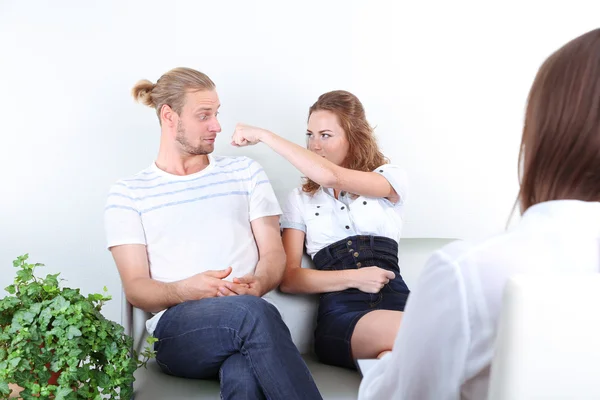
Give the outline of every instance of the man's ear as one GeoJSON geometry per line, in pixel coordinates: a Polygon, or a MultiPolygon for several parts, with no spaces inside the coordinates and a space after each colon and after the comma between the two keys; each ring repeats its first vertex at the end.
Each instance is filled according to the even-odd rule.
{"type": "Polygon", "coordinates": [[[177,118],[178,116],[176,112],[168,105],[167,104],[163,104],[160,111],[160,118],[163,125],[165,124],[170,127],[175,127],[177,122],[177,118]]]}

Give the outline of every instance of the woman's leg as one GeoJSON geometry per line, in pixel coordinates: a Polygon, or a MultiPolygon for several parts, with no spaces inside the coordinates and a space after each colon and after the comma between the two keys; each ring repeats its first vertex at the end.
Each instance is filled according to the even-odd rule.
{"type": "Polygon", "coordinates": [[[351,343],[352,355],[354,359],[369,359],[378,358],[381,353],[392,350],[393,345],[401,323],[403,312],[399,311],[383,310],[374,310],[361,317],[357,323],[351,338],[351,343]]]}

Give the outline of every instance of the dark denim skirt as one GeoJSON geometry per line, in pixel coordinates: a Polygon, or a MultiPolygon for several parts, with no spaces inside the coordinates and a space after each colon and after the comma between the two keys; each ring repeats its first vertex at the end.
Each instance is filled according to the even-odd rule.
{"type": "Polygon", "coordinates": [[[321,362],[332,365],[355,369],[356,365],[351,352],[351,338],[355,327],[359,319],[369,312],[376,310],[390,310],[403,311],[409,294],[409,289],[401,277],[398,262],[398,243],[392,239],[376,236],[351,236],[328,246],[320,251],[314,256],[313,260],[317,269],[327,271],[354,269],[375,266],[392,271],[396,274],[395,278],[385,285],[379,293],[374,294],[366,293],[354,288],[341,291],[324,293],[320,295],[319,307],[315,335],[315,352],[321,362]]]}

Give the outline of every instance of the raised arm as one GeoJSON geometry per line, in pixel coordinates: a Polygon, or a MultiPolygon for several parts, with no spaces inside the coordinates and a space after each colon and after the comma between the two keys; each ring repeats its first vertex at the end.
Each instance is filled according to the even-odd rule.
{"type": "Polygon", "coordinates": [[[323,187],[332,188],[364,196],[387,198],[394,203],[400,200],[400,196],[386,178],[378,173],[358,171],[341,167],[316,154],[269,131],[264,129],[238,123],[233,138],[233,144],[237,146],[251,145],[261,142],[267,145],[276,152],[285,158],[301,172],[306,176],[323,187]]]}

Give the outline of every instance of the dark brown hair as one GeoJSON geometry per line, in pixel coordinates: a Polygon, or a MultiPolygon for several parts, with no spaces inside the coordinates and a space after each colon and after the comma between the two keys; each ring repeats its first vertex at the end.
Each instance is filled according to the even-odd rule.
{"type": "Polygon", "coordinates": [[[543,64],[537,74],[529,94],[519,158],[519,171],[522,178],[518,201],[522,213],[534,204],[552,200],[573,199],[588,201],[600,201],[600,29],[596,29],[571,41],[552,54],[543,64]]]}
{"type": "MultiPolygon", "coordinates": [[[[346,135],[349,145],[348,154],[342,166],[346,168],[362,171],[372,171],[378,167],[389,162],[379,150],[372,128],[367,121],[364,109],[362,104],[356,96],[349,92],[341,90],[336,90],[321,95],[318,99],[309,109],[309,119],[312,112],[324,110],[331,112],[336,115],[339,123],[346,135]]],[[[302,187],[303,191],[313,195],[321,186],[308,178],[304,178],[305,182],[302,187]]]]}

